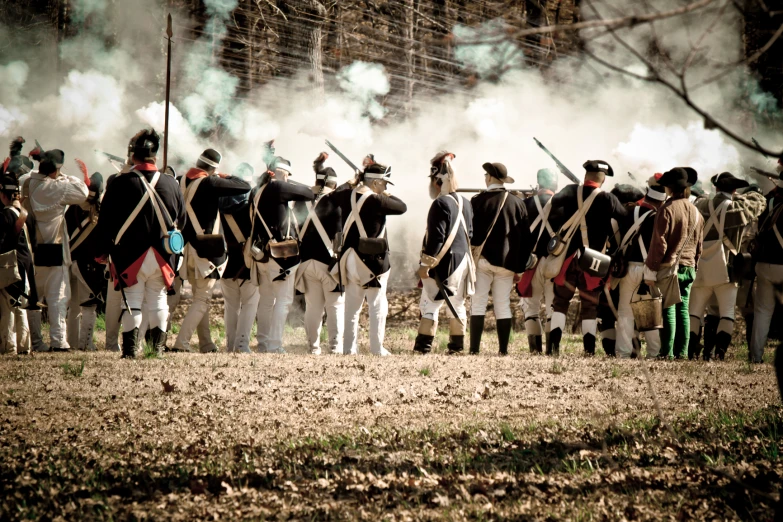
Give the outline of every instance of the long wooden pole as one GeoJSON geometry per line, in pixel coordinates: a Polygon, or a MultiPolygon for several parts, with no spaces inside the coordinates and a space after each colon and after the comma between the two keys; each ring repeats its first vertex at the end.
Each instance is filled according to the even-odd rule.
{"type": "Polygon", "coordinates": [[[170,100],[171,78],[172,48],[172,39],[173,35],[172,22],[172,15],[168,13],[167,28],[168,49],[167,58],[166,93],[165,106],[164,140],[163,163],[162,173],[163,171],[165,174],[168,164],[168,153],[169,131],[169,110],[170,100]]]}

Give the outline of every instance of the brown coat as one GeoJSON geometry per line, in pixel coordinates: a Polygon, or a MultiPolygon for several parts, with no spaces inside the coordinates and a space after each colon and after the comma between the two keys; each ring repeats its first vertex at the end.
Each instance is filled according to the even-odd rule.
{"type": "Polygon", "coordinates": [[[662,265],[671,265],[675,262],[680,251],[683,250],[679,260],[679,266],[697,267],[702,250],[704,220],[694,206],[687,198],[674,198],[666,201],[656,214],[654,229],[648,255],[645,263],[647,268],[654,272],[660,270],[662,265]],[[694,216],[697,220],[693,238],[688,242],[688,233],[693,225],[694,216]]]}

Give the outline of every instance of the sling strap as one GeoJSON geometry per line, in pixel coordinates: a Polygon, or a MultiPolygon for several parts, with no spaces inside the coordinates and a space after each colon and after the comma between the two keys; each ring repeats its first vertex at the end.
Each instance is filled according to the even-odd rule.
{"type": "MultiPolygon", "coordinates": [[[[259,207],[260,198],[267,185],[266,184],[260,188],[254,200],[253,207],[251,210],[251,218],[253,222],[251,229],[251,238],[253,238],[255,221],[252,217],[257,216],[261,222],[268,236],[270,244],[279,242],[274,237],[271,231],[260,212],[259,207]]],[[[295,218],[289,206],[289,219],[286,233],[286,237],[290,237],[291,220],[295,218]]]]}
{"type": "Polygon", "coordinates": [[[624,236],[619,246],[618,250],[624,255],[635,237],[637,237],[643,259],[646,259],[647,255],[647,250],[640,232],[641,232],[641,227],[647,218],[656,213],[656,211],[652,210],[640,216],[642,206],[636,206],[634,209],[634,222],[624,236]]]}
{"type": "Polygon", "coordinates": [[[467,230],[463,214],[463,198],[450,194],[449,196],[453,197],[456,201],[458,209],[458,216],[453,225],[448,237],[439,252],[435,257],[436,265],[439,263],[451,247],[460,228],[463,227],[467,230]]]}
{"type": "Polygon", "coordinates": [[[718,234],[718,240],[703,251],[703,256],[709,256],[722,245],[726,245],[732,253],[736,253],[736,248],[730,244],[726,244],[726,239],[724,235],[724,230],[726,214],[731,203],[731,200],[723,200],[716,209],[714,206],[714,200],[711,199],[708,203],[708,208],[710,212],[710,217],[706,222],[704,228],[703,237],[706,237],[710,230],[715,227],[718,234]]]}
{"type": "Polygon", "coordinates": [[[224,214],[224,217],[232,233],[239,244],[245,243],[246,239],[244,236],[233,215],[228,214],[224,214]]]}
{"type": "MultiPolygon", "coordinates": [[[[152,181],[144,184],[145,186],[145,191],[138,203],[121,228],[115,238],[114,244],[116,245],[120,243],[121,239],[127,230],[139,214],[147,202],[150,198],[160,176],[160,172],[155,172],[152,181]]],[[[158,219],[162,226],[162,230],[166,230],[161,215],[159,215],[157,207],[153,204],[154,211],[158,214],[158,219]]],[[[139,172],[134,170],[128,174],[137,174],[145,183],[147,179],[139,172]]]]}
{"type": "Polygon", "coordinates": [[[335,254],[332,248],[332,243],[320,220],[315,211],[316,207],[323,197],[319,197],[314,204],[310,202],[305,203],[308,210],[308,215],[303,224],[300,237],[304,238],[304,235],[310,223],[312,222],[316,229],[322,241],[324,246],[332,258],[335,254]]]}
{"type": "MultiPolygon", "coordinates": [[[[26,221],[23,225],[22,230],[28,250],[31,256],[33,256],[33,251],[29,237],[29,233],[26,221]]],[[[8,206],[7,208],[13,211],[16,216],[17,220],[18,220],[21,214],[19,210],[12,206],[8,206]]]]}
{"type": "MultiPolygon", "coordinates": [[[[192,182],[191,184],[186,186],[186,176],[182,176],[180,183],[180,186],[184,196],[185,196],[186,210],[193,227],[197,235],[204,235],[205,231],[199,222],[191,203],[193,198],[195,195],[200,184],[207,177],[201,177],[192,182]]],[[[218,234],[219,228],[219,210],[218,210],[211,234],[218,234]]]]}
{"type": "Polygon", "coordinates": [[[476,250],[474,254],[473,259],[476,263],[480,260],[484,247],[496,224],[507,200],[509,192],[503,189],[503,195],[501,203],[498,209],[490,226],[482,244],[476,250]]]}
{"type": "Polygon", "coordinates": [[[539,195],[536,195],[532,198],[538,211],[538,215],[531,225],[530,228],[530,232],[533,233],[540,223],[543,223],[539,232],[539,240],[545,228],[551,237],[555,234],[549,222],[549,216],[551,212],[551,205],[552,197],[547,201],[546,205],[542,207],[539,195]]]}
{"type": "Polygon", "coordinates": [[[75,232],[74,236],[70,237],[70,248],[72,252],[82,244],[92,232],[97,224],[97,221],[93,221],[92,216],[93,211],[91,207],[90,213],[79,225],[75,232]]]}
{"type": "Polygon", "coordinates": [[[589,247],[589,242],[587,236],[587,227],[584,217],[589,210],[596,197],[602,190],[601,188],[595,188],[585,201],[582,199],[583,185],[580,185],[577,190],[577,195],[578,211],[561,227],[560,231],[567,230],[563,240],[565,244],[570,244],[571,239],[575,233],[577,228],[582,229],[583,246],[589,247]]]}
{"type": "MultiPolygon", "coordinates": [[[[368,238],[365,228],[361,219],[360,212],[364,204],[374,192],[369,191],[361,195],[357,203],[355,196],[358,192],[354,189],[351,195],[351,206],[352,210],[344,226],[343,232],[343,236],[346,237],[350,228],[354,224],[356,224],[361,239],[368,238]]],[[[377,237],[379,238],[385,235],[386,229],[385,225],[377,237]]]]}

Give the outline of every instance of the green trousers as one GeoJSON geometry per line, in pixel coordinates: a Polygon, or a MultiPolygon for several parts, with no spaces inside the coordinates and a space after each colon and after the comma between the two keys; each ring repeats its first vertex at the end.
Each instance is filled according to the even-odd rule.
{"type": "Polygon", "coordinates": [[[661,344],[660,357],[676,358],[687,358],[690,332],[689,298],[692,285],[695,279],[696,271],[694,267],[681,266],[678,270],[678,278],[682,303],[663,309],[663,329],[660,334],[661,344]]]}

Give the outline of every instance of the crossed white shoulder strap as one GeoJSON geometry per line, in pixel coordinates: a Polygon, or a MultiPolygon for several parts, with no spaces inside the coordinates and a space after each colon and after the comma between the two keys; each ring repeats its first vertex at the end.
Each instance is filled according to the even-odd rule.
{"type": "MultiPolygon", "coordinates": [[[[251,211],[251,219],[253,223],[251,230],[251,239],[253,236],[255,223],[254,216],[257,216],[262,224],[267,234],[270,243],[277,243],[277,241],[274,237],[271,231],[260,212],[259,207],[260,198],[265,189],[269,185],[265,185],[260,188],[255,197],[251,211]]],[[[286,235],[286,238],[290,236],[291,221],[296,219],[295,218],[289,207],[289,213],[290,213],[286,235]]]]}
{"type": "Polygon", "coordinates": [[[539,224],[543,223],[539,232],[538,238],[540,238],[542,235],[545,228],[548,232],[551,237],[555,234],[549,222],[549,216],[551,212],[551,204],[552,200],[551,197],[543,207],[542,207],[539,194],[532,197],[538,211],[538,215],[534,221],[530,224],[530,231],[532,234],[539,225],[539,224]]]}
{"type": "Polygon", "coordinates": [[[633,239],[636,235],[643,259],[646,259],[647,255],[647,250],[642,237],[639,232],[646,219],[656,213],[652,211],[647,212],[643,215],[641,215],[641,207],[637,205],[634,209],[634,223],[624,236],[620,244],[618,249],[621,253],[625,254],[633,239]]]}
{"type": "Polygon", "coordinates": [[[577,196],[578,210],[561,228],[561,230],[566,229],[567,231],[564,237],[564,243],[569,243],[577,228],[581,230],[583,245],[588,248],[589,244],[587,230],[587,225],[585,219],[586,214],[597,196],[603,190],[600,188],[595,188],[587,198],[586,200],[583,200],[583,190],[584,186],[580,185],[577,190],[577,196]]]}
{"type": "MultiPolygon", "coordinates": [[[[343,232],[344,237],[347,235],[352,225],[356,224],[358,230],[361,238],[367,238],[368,236],[360,216],[360,212],[364,204],[374,192],[368,191],[363,193],[357,202],[355,195],[358,193],[354,188],[350,197],[352,211],[344,225],[343,232]]],[[[381,237],[384,236],[386,229],[385,225],[377,237],[381,237]]]]}
{"type": "Polygon", "coordinates": [[[143,208],[148,200],[151,200],[154,211],[158,219],[162,232],[166,232],[167,228],[163,215],[163,211],[168,212],[164,206],[162,210],[157,199],[157,194],[154,189],[160,177],[160,173],[156,172],[153,177],[151,182],[148,182],[144,176],[139,172],[134,170],[125,175],[138,175],[145,187],[145,191],[136,207],[126,220],[115,238],[115,245],[119,243],[124,234],[143,208]]]}
{"type": "Polygon", "coordinates": [[[332,243],[320,220],[315,211],[316,208],[323,197],[319,197],[314,203],[306,202],[306,206],[308,210],[308,214],[302,226],[300,238],[303,238],[310,223],[312,222],[316,229],[325,247],[331,256],[334,258],[335,254],[332,248],[332,243]]]}
{"type": "MultiPolygon", "coordinates": [[[[206,177],[198,178],[189,185],[186,184],[186,176],[183,176],[180,180],[180,187],[185,198],[186,208],[188,216],[197,235],[201,235],[205,234],[205,231],[199,222],[191,203],[193,198],[195,195],[200,184],[206,177]]],[[[219,230],[220,216],[220,212],[218,210],[211,234],[217,234],[219,230]]]]}

